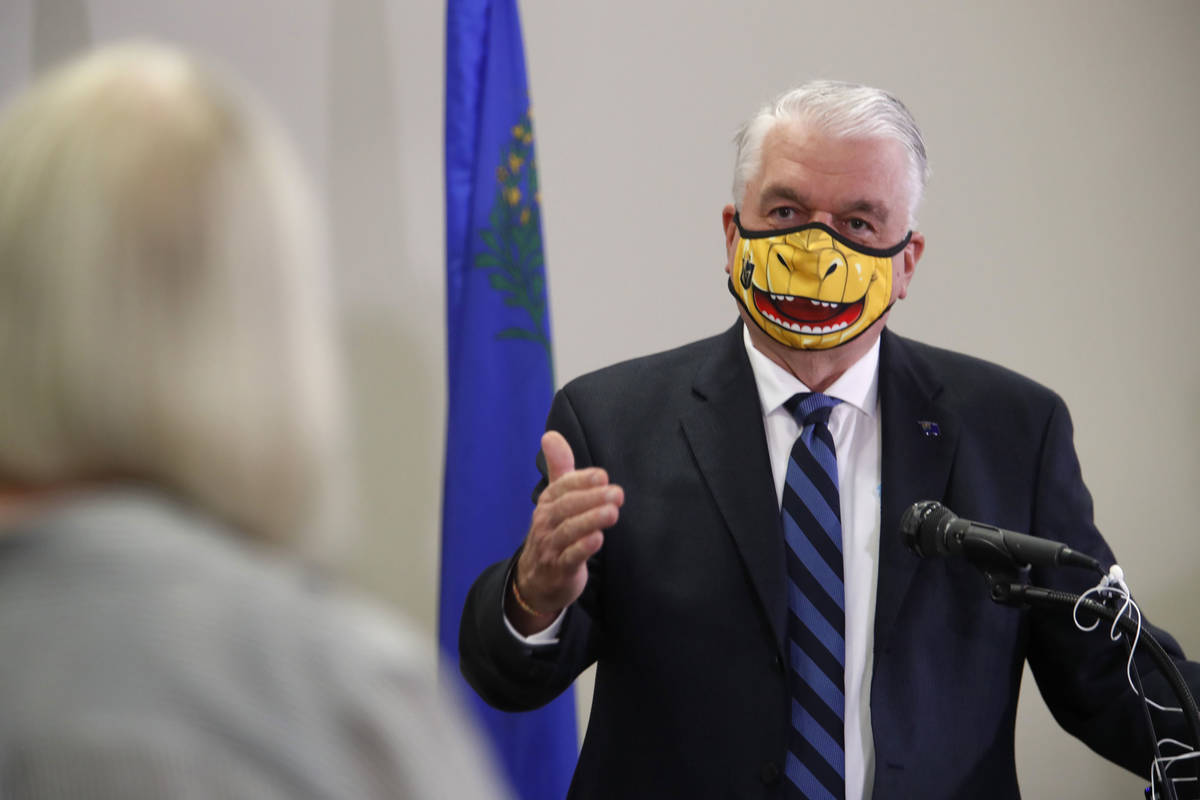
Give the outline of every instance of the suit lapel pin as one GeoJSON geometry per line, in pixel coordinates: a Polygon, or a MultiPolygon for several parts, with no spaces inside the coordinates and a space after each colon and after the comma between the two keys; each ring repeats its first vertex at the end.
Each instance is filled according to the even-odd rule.
{"type": "Polygon", "coordinates": [[[926,437],[936,437],[940,435],[940,429],[938,423],[926,420],[919,420],[918,424],[926,437]]]}

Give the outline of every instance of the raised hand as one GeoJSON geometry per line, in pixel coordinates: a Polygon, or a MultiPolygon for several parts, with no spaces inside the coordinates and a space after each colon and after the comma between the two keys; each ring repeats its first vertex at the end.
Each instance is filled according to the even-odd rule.
{"type": "Polygon", "coordinates": [[[622,487],[610,483],[606,471],[600,468],[574,469],[574,454],[565,438],[555,431],[547,431],[540,441],[547,465],[549,483],[540,495],[505,604],[507,617],[522,634],[529,635],[546,628],[561,611],[581,595],[587,580],[587,560],[601,548],[604,540],[603,530],[616,523],[624,497],[622,487]]]}

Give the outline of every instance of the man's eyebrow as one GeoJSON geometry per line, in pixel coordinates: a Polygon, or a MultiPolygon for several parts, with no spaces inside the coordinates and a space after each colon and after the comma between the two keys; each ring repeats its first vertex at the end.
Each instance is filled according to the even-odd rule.
{"type": "Polygon", "coordinates": [[[784,200],[801,207],[807,207],[807,200],[791,187],[783,184],[774,184],[765,186],[760,196],[760,201],[764,204],[779,200],[784,200]]]}
{"type": "Polygon", "coordinates": [[[882,204],[866,199],[860,199],[849,204],[840,210],[839,216],[844,216],[857,213],[865,214],[874,218],[881,224],[886,224],[889,214],[888,208],[882,204]]]}

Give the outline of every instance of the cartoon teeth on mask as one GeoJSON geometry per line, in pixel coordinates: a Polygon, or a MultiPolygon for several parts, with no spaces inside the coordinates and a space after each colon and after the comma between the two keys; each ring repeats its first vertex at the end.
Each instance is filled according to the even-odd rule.
{"type": "Polygon", "coordinates": [[[892,257],[902,252],[912,238],[911,230],[898,245],[887,249],[872,249],[851,242],[821,222],[780,230],[747,231],[736,214],[734,218],[741,240],[736,251],[729,288],[759,328],[787,347],[808,350],[828,349],[844,344],[863,333],[890,308],[893,276],[892,257]]]}

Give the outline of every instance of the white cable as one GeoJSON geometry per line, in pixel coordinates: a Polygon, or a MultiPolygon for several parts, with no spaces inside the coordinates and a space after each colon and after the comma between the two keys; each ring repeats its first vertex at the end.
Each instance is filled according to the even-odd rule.
{"type": "Polygon", "coordinates": [[[1094,594],[1105,600],[1112,598],[1119,598],[1121,603],[1109,632],[1110,639],[1115,642],[1120,640],[1122,633],[1119,628],[1119,618],[1127,615],[1135,622],[1136,628],[1126,665],[1126,675],[1129,686],[1137,694],[1151,707],[1159,711],[1183,713],[1182,708],[1167,707],[1159,704],[1138,692],[1132,677],[1133,661],[1140,638],[1142,626],[1142,614],[1125,582],[1122,568],[1115,563],[1097,585],[1082,593],[1074,608],[1073,618],[1076,627],[1085,633],[1093,630],[1100,624],[1098,619],[1092,621],[1090,625],[1085,626],[1079,619],[1079,613],[1084,600],[1094,594]]]}
{"type": "Polygon", "coordinates": [[[1165,745],[1169,744],[1181,748],[1183,752],[1170,756],[1163,756],[1152,761],[1151,790],[1152,800],[1157,800],[1157,784],[1153,778],[1156,774],[1160,782],[1165,784],[1169,779],[1175,784],[1186,782],[1196,782],[1196,777],[1183,777],[1168,779],[1167,772],[1171,766],[1178,762],[1200,757],[1200,752],[1195,751],[1187,744],[1171,738],[1165,738],[1158,741],[1160,749],[1165,745]]]}
{"type": "MultiPolygon", "coordinates": [[[[1133,662],[1142,629],[1142,614],[1124,580],[1123,571],[1119,565],[1114,564],[1098,584],[1083,593],[1074,607],[1073,620],[1078,629],[1085,632],[1096,630],[1100,619],[1093,620],[1090,625],[1084,625],[1079,618],[1080,609],[1085,599],[1095,595],[1103,601],[1114,600],[1121,601],[1108,635],[1112,641],[1119,641],[1122,634],[1118,624],[1121,617],[1127,615],[1136,625],[1126,665],[1126,677],[1131,689],[1149,706],[1158,710],[1182,713],[1182,708],[1169,708],[1156,703],[1138,691],[1133,680],[1133,662]]],[[[1165,784],[1169,780],[1175,783],[1196,781],[1193,777],[1169,779],[1167,775],[1170,768],[1179,762],[1200,757],[1200,753],[1187,744],[1171,738],[1165,738],[1158,741],[1160,755],[1163,745],[1174,745],[1182,750],[1174,755],[1155,758],[1151,764],[1151,800],[1158,800],[1158,782],[1165,784]]]]}

